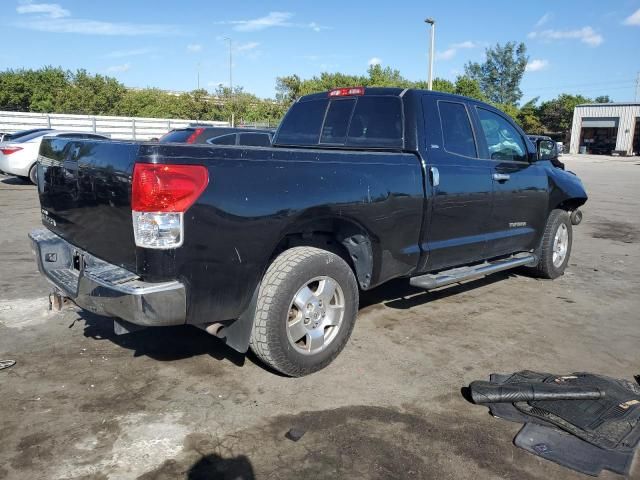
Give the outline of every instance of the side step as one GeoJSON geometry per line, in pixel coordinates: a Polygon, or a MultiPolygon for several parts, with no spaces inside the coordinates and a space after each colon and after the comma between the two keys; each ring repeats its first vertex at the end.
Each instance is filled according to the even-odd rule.
{"type": "Polygon", "coordinates": [[[410,278],[410,284],[415,287],[430,290],[444,286],[465,281],[481,278],[487,275],[501,271],[521,266],[529,265],[533,265],[537,262],[537,258],[534,254],[526,253],[504,259],[487,262],[477,265],[466,267],[461,267],[448,270],[433,274],[428,274],[410,278]]]}

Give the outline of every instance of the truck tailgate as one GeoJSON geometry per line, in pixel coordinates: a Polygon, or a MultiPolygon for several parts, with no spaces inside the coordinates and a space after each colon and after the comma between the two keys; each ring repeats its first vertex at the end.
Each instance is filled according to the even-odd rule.
{"type": "Polygon", "coordinates": [[[136,267],[136,250],[133,233],[131,207],[131,176],[139,145],[131,142],[92,141],[57,138],[44,138],[41,144],[38,171],[38,187],[43,225],[72,244],[107,262],[135,271],[136,267]]]}

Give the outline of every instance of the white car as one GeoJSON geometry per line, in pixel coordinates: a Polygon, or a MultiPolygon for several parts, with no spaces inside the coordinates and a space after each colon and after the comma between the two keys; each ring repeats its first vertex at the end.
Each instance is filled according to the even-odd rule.
{"type": "Polygon", "coordinates": [[[110,138],[101,134],[72,131],[59,131],[46,129],[48,130],[39,130],[24,134],[17,134],[17,139],[14,135],[8,142],[0,142],[0,171],[12,175],[29,179],[32,183],[36,184],[36,164],[41,142],[44,137],[59,137],[83,139],[106,140],[110,138]]]}

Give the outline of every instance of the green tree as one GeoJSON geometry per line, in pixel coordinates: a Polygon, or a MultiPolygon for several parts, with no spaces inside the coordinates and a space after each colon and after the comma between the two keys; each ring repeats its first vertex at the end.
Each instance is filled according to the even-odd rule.
{"type": "Polygon", "coordinates": [[[545,131],[539,116],[538,108],[536,105],[538,101],[539,97],[536,97],[525,104],[520,108],[515,118],[516,120],[524,131],[529,134],[541,134],[545,131]]]}
{"type": "Polygon", "coordinates": [[[478,81],[469,77],[465,75],[463,75],[456,78],[454,93],[482,101],[486,101],[486,98],[482,92],[480,85],[478,81]]]}
{"type": "Polygon", "coordinates": [[[470,62],[465,65],[465,75],[479,83],[481,91],[488,100],[496,104],[511,105],[516,105],[522,96],[520,85],[528,60],[526,53],[526,47],[524,43],[508,42],[503,46],[498,43],[493,47],[486,48],[486,59],[482,64],[475,62],[470,62]]]}
{"type": "Polygon", "coordinates": [[[552,132],[563,132],[568,135],[572,125],[573,115],[575,107],[580,104],[592,102],[589,98],[580,95],[562,94],[556,98],[542,103],[539,109],[539,117],[546,130],[552,132]]]}
{"type": "Polygon", "coordinates": [[[599,96],[594,99],[595,103],[612,103],[612,101],[609,95],[602,95],[604,96],[599,96]]]}
{"type": "MultiPolygon", "coordinates": [[[[432,87],[434,91],[437,91],[447,93],[455,93],[455,85],[450,81],[446,79],[438,78],[434,78],[432,87]]],[[[417,82],[414,88],[427,88],[427,82],[417,82]]]]}
{"type": "Polygon", "coordinates": [[[363,78],[363,85],[374,87],[393,87],[408,88],[413,86],[411,82],[402,76],[398,70],[393,69],[390,67],[383,67],[378,64],[369,66],[368,71],[367,70],[368,78],[363,78]]]}
{"type": "Polygon", "coordinates": [[[276,100],[287,105],[292,103],[301,96],[302,86],[302,81],[298,75],[295,74],[288,76],[276,78],[276,100]]]}

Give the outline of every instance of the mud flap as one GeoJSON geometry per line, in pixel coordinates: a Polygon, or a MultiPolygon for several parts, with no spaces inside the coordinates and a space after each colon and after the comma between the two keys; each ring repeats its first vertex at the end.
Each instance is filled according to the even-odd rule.
{"type": "Polygon", "coordinates": [[[249,347],[250,339],[254,321],[260,284],[259,283],[254,291],[251,301],[248,306],[238,319],[227,324],[224,322],[224,327],[220,333],[219,338],[227,344],[228,346],[241,353],[246,353],[249,347]]]}

